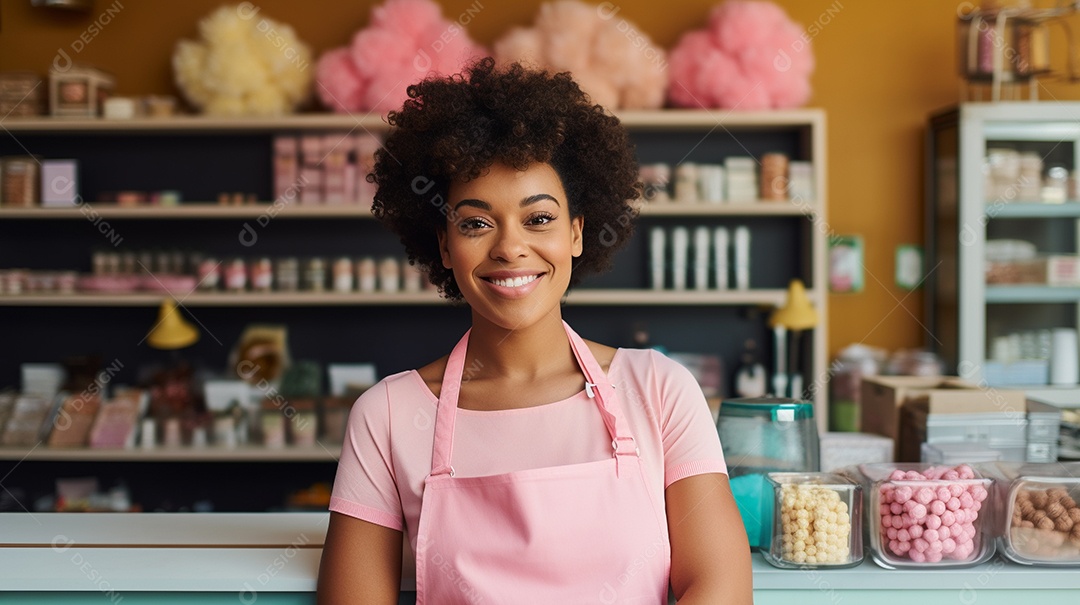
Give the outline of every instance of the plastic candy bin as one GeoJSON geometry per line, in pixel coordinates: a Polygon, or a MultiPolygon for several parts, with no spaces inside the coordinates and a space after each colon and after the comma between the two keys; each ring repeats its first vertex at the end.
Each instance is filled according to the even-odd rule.
{"type": "Polygon", "coordinates": [[[772,532],[770,544],[761,552],[768,563],[781,568],[840,568],[858,565],[863,560],[862,525],[861,521],[862,489],[858,483],[840,475],[828,473],[792,473],[775,472],[767,474],[767,481],[772,490],[772,532]]]}
{"type": "Polygon", "coordinates": [[[969,465],[963,464],[956,467],[910,463],[906,464],[865,464],[858,467],[866,481],[867,499],[866,521],[872,559],[883,568],[940,568],[973,566],[986,561],[994,554],[995,546],[989,531],[993,519],[992,500],[989,496],[993,483],[991,479],[984,478],[969,465]]]}

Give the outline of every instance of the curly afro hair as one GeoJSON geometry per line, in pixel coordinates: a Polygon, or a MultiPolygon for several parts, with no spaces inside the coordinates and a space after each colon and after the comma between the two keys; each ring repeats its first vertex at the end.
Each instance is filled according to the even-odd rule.
{"type": "Polygon", "coordinates": [[[479,60],[454,77],[431,77],[408,87],[408,99],[401,110],[388,113],[392,128],[383,146],[375,155],[374,171],[367,178],[377,186],[372,213],[382,224],[401,238],[411,263],[418,264],[447,299],[462,301],[462,296],[451,271],[442,266],[437,235],[455,217],[446,200],[451,181],[476,179],[497,161],[522,171],[534,163],[549,163],[561,179],[572,217],[584,216],[583,252],[575,262],[570,286],[580,283],[582,276],[608,269],[615,251],[631,237],[635,212],[631,202],[640,196],[642,188],[632,145],[620,121],[589,100],[568,73],[553,74],[528,70],[515,63],[499,69],[491,57],[479,60]]]}

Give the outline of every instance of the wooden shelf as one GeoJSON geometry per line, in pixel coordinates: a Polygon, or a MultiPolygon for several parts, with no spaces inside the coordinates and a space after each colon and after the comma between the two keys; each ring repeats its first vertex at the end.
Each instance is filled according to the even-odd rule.
{"type": "MultiPolygon", "coordinates": [[[[73,132],[114,133],[156,133],[247,132],[251,133],[318,130],[337,131],[363,130],[370,131],[384,131],[390,128],[380,114],[361,114],[308,113],[271,117],[218,117],[187,115],[164,118],[141,118],[126,120],[39,117],[35,118],[8,118],[4,120],[4,129],[13,133],[27,132],[64,134],[73,132]]],[[[641,110],[615,113],[626,127],[634,129],[661,129],[698,128],[715,125],[734,129],[752,128],[756,130],[818,124],[825,115],[820,108],[771,111],[689,110],[641,110]]]]}
{"type": "Polygon", "coordinates": [[[1071,201],[1061,204],[1054,204],[1034,202],[988,203],[986,209],[986,216],[991,219],[1014,218],[1080,218],[1080,201],[1071,201]]]}
{"type": "MultiPolygon", "coordinates": [[[[292,293],[278,292],[263,293],[253,292],[236,293],[212,292],[176,293],[175,298],[185,306],[225,307],[244,306],[324,306],[347,305],[425,305],[446,304],[433,290],[414,293],[369,293],[299,292],[292,293]]],[[[0,296],[0,306],[147,306],[156,307],[165,299],[170,297],[168,293],[141,292],[129,294],[32,294],[0,296]]]]}
{"type": "Polygon", "coordinates": [[[994,303],[998,304],[1009,303],[1019,304],[1030,303],[1077,303],[1080,299],[1080,287],[1043,286],[1039,285],[1016,285],[1014,286],[987,286],[985,290],[985,299],[988,304],[994,303]]]}
{"type": "MultiPolygon", "coordinates": [[[[186,295],[178,292],[176,297],[184,306],[221,307],[265,306],[430,305],[449,305],[432,290],[414,293],[337,293],[331,292],[257,293],[197,292],[186,295]]],[[[570,292],[566,302],[571,305],[751,305],[776,306],[784,303],[786,291],[782,289],[683,291],[656,291],[640,289],[584,289],[570,292]]],[[[115,306],[156,307],[169,295],[164,293],[99,294],[32,294],[0,296],[0,306],[41,306],[110,307],[115,306]]]]}
{"type": "Polygon", "coordinates": [[[652,202],[639,205],[640,216],[812,216],[816,213],[814,203],[797,203],[790,201],[773,201],[759,200],[752,202],[699,202],[693,203],[677,202],[652,202]]]}
{"type": "Polygon", "coordinates": [[[162,462],[231,462],[235,461],[274,462],[291,461],[336,463],[342,444],[317,444],[312,447],[287,446],[282,448],[268,448],[261,446],[242,446],[234,448],[211,446],[200,448],[188,447],[174,448],[160,447],[144,449],[140,448],[125,449],[61,448],[51,448],[41,445],[34,448],[18,447],[0,447],[0,460],[35,461],[131,461],[162,462]]]}
{"type": "MultiPolygon", "coordinates": [[[[211,202],[187,202],[174,206],[145,206],[126,207],[101,203],[69,208],[48,208],[44,207],[22,208],[0,207],[0,219],[50,219],[63,220],[97,218],[114,220],[129,219],[225,219],[235,218],[254,219],[272,212],[273,219],[325,219],[344,218],[371,219],[373,215],[368,207],[355,204],[327,205],[302,205],[295,203],[275,206],[269,202],[242,206],[222,205],[211,202]]],[[[812,216],[815,212],[814,205],[787,201],[756,201],[752,202],[654,202],[638,205],[641,216],[812,216]]]]}
{"type": "Polygon", "coordinates": [[[208,202],[187,202],[173,206],[150,206],[124,207],[113,204],[96,203],[78,207],[64,208],[0,208],[0,219],[87,219],[94,217],[105,219],[194,219],[257,218],[272,212],[273,219],[374,218],[369,208],[358,204],[346,205],[301,205],[293,203],[276,207],[269,202],[250,205],[224,205],[208,202]]]}

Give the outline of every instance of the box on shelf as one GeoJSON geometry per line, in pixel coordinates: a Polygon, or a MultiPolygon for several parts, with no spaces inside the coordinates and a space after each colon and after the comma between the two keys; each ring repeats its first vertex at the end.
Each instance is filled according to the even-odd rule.
{"type": "Polygon", "coordinates": [[[924,439],[917,433],[913,436],[903,435],[901,413],[923,417],[930,415],[1002,413],[1022,415],[1026,409],[1024,392],[999,389],[985,389],[955,377],[893,376],[871,376],[862,380],[860,406],[862,431],[887,436],[897,441],[896,460],[913,462],[920,457],[919,446],[924,439]]]}
{"type": "Polygon", "coordinates": [[[116,82],[112,76],[102,71],[87,67],[76,66],[61,70],[54,69],[50,71],[49,80],[50,112],[53,117],[98,117],[101,113],[104,102],[114,88],[116,82]]]}
{"type": "Polygon", "coordinates": [[[983,361],[983,376],[987,386],[992,387],[1007,386],[1039,386],[1049,384],[1050,368],[1049,360],[1043,359],[1028,359],[1009,362],[990,360],[983,361]]]}
{"type": "Polygon", "coordinates": [[[820,435],[820,464],[822,472],[827,472],[849,466],[866,463],[892,462],[895,444],[891,438],[867,433],[825,432],[820,435]]]}
{"type": "Polygon", "coordinates": [[[1062,286],[1071,286],[1080,285],[1080,255],[1049,254],[1032,259],[1005,261],[986,261],[986,284],[995,285],[1028,284],[1062,286]]]}
{"type": "Polygon", "coordinates": [[[41,116],[44,112],[44,104],[46,87],[42,85],[42,79],[38,74],[30,72],[6,72],[0,74],[0,115],[13,118],[41,116]]]}
{"type": "Polygon", "coordinates": [[[1002,459],[1002,452],[981,443],[939,443],[935,444],[923,442],[921,446],[921,462],[931,464],[944,464],[948,465],[971,464],[997,461],[1002,459]]]}
{"type": "Polygon", "coordinates": [[[51,207],[72,207],[77,205],[79,198],[78,161],[71,159],[54,159],[50,160],[41,160],[40,172],[41,176],[40,193],[42,206],[51,207]]]}
{"type": "Polygon", "coordinates": [[[762,553],[766,561],[779,568],[797,569],[818,568],[839,568],[856,566],[863,560],[862,489],[859,483],[841,475],[826,473],[792,473],[775,472],[767,474],[767,481],[772,493],[772,506],[765,512],[771,512],[772,519],[762,524],[771,528],[771,538],[764,540],[762,553]]]}

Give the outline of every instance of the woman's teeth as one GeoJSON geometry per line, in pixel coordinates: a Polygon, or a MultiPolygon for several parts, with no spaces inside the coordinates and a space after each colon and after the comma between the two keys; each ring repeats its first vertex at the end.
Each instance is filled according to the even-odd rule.
{"type": "Polygon", "coordinates": [[[504,279],[495,279],[493,278],[489,280],[496,285],[504,287],[520,287],[529,283],[537,279],[538,275],[533,275],[529,276],[504,279]]]}

